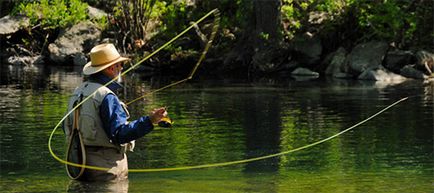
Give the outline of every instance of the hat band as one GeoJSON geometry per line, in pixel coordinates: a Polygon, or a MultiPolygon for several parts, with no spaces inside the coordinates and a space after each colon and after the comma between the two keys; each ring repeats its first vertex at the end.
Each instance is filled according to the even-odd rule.
{"type": "Polygon", "coordinates": [[[110,61],[99,64],[93,64],[92,62],[91,66],[94,67],[103,66],[108,64],[119,59],[120,58],[122,57],[120,56],[118,56],[118,57],[110,61]]]}

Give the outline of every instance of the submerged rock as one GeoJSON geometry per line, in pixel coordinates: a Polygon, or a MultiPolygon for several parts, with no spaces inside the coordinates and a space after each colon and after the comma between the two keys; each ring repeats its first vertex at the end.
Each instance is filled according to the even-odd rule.
{"type": "Polygon", "coordinates": [[[12,56],[7,59],[7,62],[13,65],[17,66],[21,65],[22,66],[29,66],[41,64],[44,64],[44,57],[40,55],[36,55],[38,56],[12,56]]]}
{"type": "Polygon", "coordinates": [[[406,80],[406,78],[402,76],[389,71],[385,69],[380,67],[381,68],[375,69],[367,70],[360,74],[358,77],[359,80],[370,80],[374,81],[391,82],[401,82],[405,80],[406,80]]]}
{"type": "Polygon", "coordinates": [[[300,68],[295,69],[291,74],[292,75],[304,76],[308,76],[319,77],[319,73],[317,72],[312,71],[308,69],[299,67],[300,68]]]}

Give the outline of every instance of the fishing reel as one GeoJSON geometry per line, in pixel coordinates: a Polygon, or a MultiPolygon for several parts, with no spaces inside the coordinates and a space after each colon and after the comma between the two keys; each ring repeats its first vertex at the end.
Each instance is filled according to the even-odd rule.
{"type": "Polygon", "coordinates": [[[158,121],[158,126],[165,128],[169,128],[172,127],[172,123],[173,123],[171,119],[168,117],[163,117],[160,121],[159,123],[158,121]]]}

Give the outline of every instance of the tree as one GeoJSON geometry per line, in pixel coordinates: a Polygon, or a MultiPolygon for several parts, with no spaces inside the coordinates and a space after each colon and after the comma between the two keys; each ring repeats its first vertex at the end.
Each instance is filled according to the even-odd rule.
{"type": "Polygon", "coordinates": [[[230,66],[232,63],[241,64],[241,68],[247,68],[248,74],[255,73],[260,73],[272,71],[278,67],[271,62],[274,57],[268,54],[280,54],[275,52],[274,52],[282,41],[281,28],[281,17],[280,12],[281,4],[281,0],[256,0],[252,1],[246,0],[243,2],[246,12],[244,16],[245,20],[241,27],[243,29],[240,40],[237,43],[236,47],[229,53],[227,58],[225,61],[226,66],[230,66]]]}

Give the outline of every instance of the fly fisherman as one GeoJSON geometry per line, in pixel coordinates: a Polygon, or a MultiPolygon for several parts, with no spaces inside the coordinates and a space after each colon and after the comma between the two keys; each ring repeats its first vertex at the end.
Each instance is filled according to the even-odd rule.
{"type": "Polygon", "coordinates": [[[69,101],[68,108],[68,113],[77,104],[96,91],[94,95],[87,100],[78,108],[71,113],[64,123],[64,129],[68,142],[67,160],[69,162],[102,168],[108,168],[108,171],[102,170],[97,170],[67,165],[67,171],[69,176],[73,179],[84,181],[103,181],[122,180],[128,178],[128,168],[127,157],[125,153],[128,150],[132,151],[135,140],[152,131],[154,127],[159,121],[167,115],[165,108],[154,109],[148,116],[144,116],[134,121],[127,121],[129,114],[125,106],[118,98],[114,92],[122,87],[119,80],[104,86],[108,82],[121,74],[124,62],[131,60],[120,55],[113,44],[100,44],[91,49],[90,55],[91,61],[84,66],[83,73],[89,76],[88,81],[82,83],[74,92],[69,101]]]}

